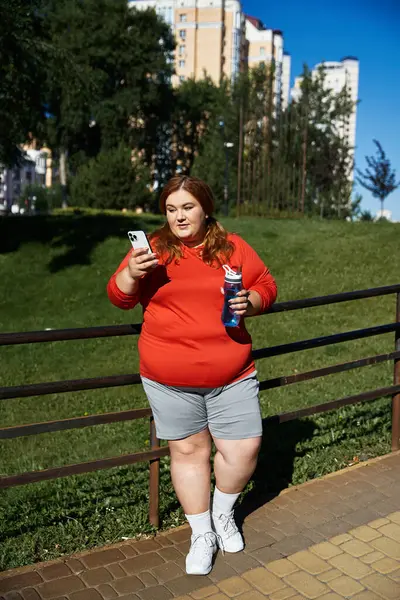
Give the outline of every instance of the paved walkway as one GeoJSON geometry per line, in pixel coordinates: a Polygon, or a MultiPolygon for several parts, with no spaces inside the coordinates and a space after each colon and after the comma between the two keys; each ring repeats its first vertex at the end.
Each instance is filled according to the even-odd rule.
{"type": "Polygon", "coordinates": [[[400,600],[400,451],[287,490],[254,511],[245,518],[243,528],[246,544],[245,551],[236,555],[218,554],[213,571],[206,577],[184,575],[184,558],[188,548],[190,532],[187,526],[138,542],[132,541],[54,561],[13,570],[0,574],[0,599],[11,600],[120,600],[201,600],[224,600],[232,598],[243,600],[301,600],[305,599],[332,600],[400,600]]]}

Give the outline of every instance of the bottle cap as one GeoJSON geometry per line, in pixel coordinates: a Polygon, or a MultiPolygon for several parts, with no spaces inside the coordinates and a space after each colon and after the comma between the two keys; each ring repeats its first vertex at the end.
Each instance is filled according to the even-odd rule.
{"type": "Polygon", "coordinates": [[[238,269],[238,271],[234,271],[229,265],[223,265],[223,268],[225,272],[225,281],[226,281],[230,283],[241,283],[242,281],[242,276],[241,269],[238,269]]]}

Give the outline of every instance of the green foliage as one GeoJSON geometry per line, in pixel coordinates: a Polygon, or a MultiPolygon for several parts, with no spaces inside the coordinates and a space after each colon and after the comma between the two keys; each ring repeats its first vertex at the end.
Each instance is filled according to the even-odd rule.
{"type": "Polygon", "coordinates": [[[26,141],[29,133],[37,134],[44,120],[43,92],[48,60],[54,49],[49,45],[46,34],[42,0],[0,0],[0,162],[9,166],[16,165],[23,157],[17,145],[26,141]]]}
{"type": "MultiPolygon", "coordinates": [[[[3,284],[0,288],[0,331],[24,331],[95,326],[141,322],[142,316],[140,306],[133,311],[118,311],[106,298],[105,283],[130,247],[126,234],[129,229],[155,230],[163,220],[153,215],[98,213],[92,209],[75,215],[71,209],[54,215],[0,219],[0,257],[3,284]]],[[[3,490],[0,499],[0,568],[9,568],[51,558],[152,531],[148,521],[148,465],[138,465],[3,490]]],[[[281,301],[398,283],[398,263],[386,259],[399,254],[399,225],[394,223],[371,224],[305,219],[244,219],[225,219],[223,223],[229,230],[238,232],[255,248],[277,279],[281,301]]],[[[390,451],[390,399],[383,399],[276,426],[267,423],[259,468],[249,489],[273,491],[345,467],[357,457],[361,460],[390,451]]],[[[6,386],[138,372],[137,337],[122,337],[22,345],[1,348],[0,386],[6,386]]],[[[7,475],[129,453],[148,449],[149,423],[143,420],[3,440],[0,446],[1,474],[7,475]]],[[[247,319],[255,349],[394,321],[395,297],[387,296],[247,319]]],[[[0,405],[2,427],[146,407],[143,389],[138,385],[7,400],[0,405]]],[[[390,362],[260,393],[263,417],[390,385],[393,380],[393,366],[390,362]]],[[[393,333],[257,361],[257,369],[261,381],[393,351],[393,333]]],[[[184,521],[169,478],[169,460],[161,461],[161,516],[163,529],[184,521]]]]}
{"type": "Polygon", "coordinates": [[[101,208],[127,209],[139,206],[144,207],[150,204],[152,197],[150,190],[150,171],[138,157],[133,157],[130,149],[120,145],[118,148],[101,152],[94,158],[80,168],[71,185],[71,201],[74,206],[101,208]]]}
{"type": "Polygon", "coordinates": [[[373,140],[376,147],[376,157],[370,156],[365,157],[368,166],[364,173],[357,169],[358,176],[357,181],[365,188],[371,192],[374,197],[379,199],[381,203],[381,216],[382,216],[385,199],[396,189],[400,186],[400,181],[396,182],[396,171],[392,169],[390,160],[387,157],[379,141],[373,140]]]}

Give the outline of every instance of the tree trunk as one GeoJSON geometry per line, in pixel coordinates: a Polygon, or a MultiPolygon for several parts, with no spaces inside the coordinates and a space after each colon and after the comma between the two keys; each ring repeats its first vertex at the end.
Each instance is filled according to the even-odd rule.
{"type": "Polygon", "coordinates": [[[384,198],[381,197],[380,199],[381,205],[381,212],[380,217],[383,218],[384,202],[384,198]]]}
{"type": "Polygon", "coordinates": [[[67,208],[68,204],[67,203],[67,155],[66,150],[60,148],[59,169],[59,173],[62,195],[62,208],[67,208]]]}

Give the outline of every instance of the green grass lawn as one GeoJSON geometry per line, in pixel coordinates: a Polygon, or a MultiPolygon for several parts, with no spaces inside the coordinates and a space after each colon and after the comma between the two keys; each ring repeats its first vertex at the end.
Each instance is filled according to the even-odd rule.
{"type": "MultiPolygon", "coordinates": [[[[138,227],[151,231],[160,222],[160,218],[113,215],[60,215],[55,216],[0,219],[0,332],[69,328],[141,322],[140,307],[128,313],[111,306],[105,292],[107,280],[130,246],[125,232],[138,227]]],[[[0,495],[0,568],[6,569],[153,531],[147,520],[148,500],[148,468],[145,464],[9,489],[0,495]]],[[[242,235],[260,254],[277,280],[281,301],[399,283],[400,225],[387,223],[356,223],[244,218],[223,220],[227,228],[242,235]]],[[[343,467],[356,456],[363,459],[390,451],[390,399],[376,401],[267,429],[259,468],[250,487],[266,494],[343,467]]],[[[0,386],[138,372],[137,341],[135,337],[34,344],[0,348],[0,386]]],[[[0,448],[0,473],[8,475],[148,449],[148,421],[129,423],[113,424],[2,441],[0,448]]],[[[390,296],[254,318],[247,321],[256,348],[268,346],[391,322],[395,316],[395,296],[390,296]]],[[[2,427],[147,406],[141,386],[129,386],[120,388],[8,400],[0,404],[2,427]]],[[[263,416],[314,404],[392,384],[393,364],[387,363],[261,393],[263,416]]],[[[262,360],[257,365],[260,379],[277,377],[393,350],[395,336],[391,334],[262,360]]],[[[164,529],[180,523],[183,518],[172,491],[166,458],[161,466],[161,516],[164,529]]]]}

